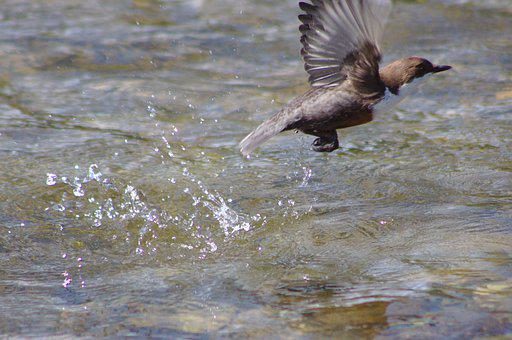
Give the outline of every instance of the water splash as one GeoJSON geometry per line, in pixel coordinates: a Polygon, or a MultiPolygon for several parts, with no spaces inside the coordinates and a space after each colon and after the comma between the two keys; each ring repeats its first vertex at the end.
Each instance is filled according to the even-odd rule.
{"type": "MultiPolygon", "coordinates": [[[[148,203],[141,191],[131,184],[120,184],[103,175],[97,164],[91,164],[83,177],[77,176],[70,178],[49,173],[46,184],[62,192],[60,201],[56,202],[46,209],[86,223],[95,228],[104,228],[118,231],[112,239],[121,240],[134,245],[133,252],[139,255],[154,254],[164,247],[175,245],[180,249],[195,252],[201,259],[219,249],[219,242],[225,242],[238,233],[250,231],[254,224],[260,225],[266,221],[260,216],[248,217],[236,211],[228,205],[233,200],[224,198],[220,193],[211,190],[201,181],[196,179],[187,168],[183,168],[181,181],[188,185],[184,190],[190,201],[185,209],[171,213],[164,207],[148,203]],[[136,232],[131,231],[133,225],[137,226],[136,232]],[[131,241],[136,238],[136,245],[131,241]]],[[[177,183],[176,179],[172,177],[171,183],[177,183]]],[[[172,195],[168,195],[173,202],[172,195]]]]}
{"type": "Polygon", "coordinates": [[[303,173],[302,182],[300,185],[300,187],[305,187],[308,185],[311,178],[313,174],[313,171],[311,167],[308,167],[304,166],[303,168],[302,166],[303,173]]]}
{"type": "Polygon", "coordinates": [[[250,222],[240,214],[228,206],[226,200],[217,192],[211,192],[203,182],[197,179],[189,172],[188,168],[184,168],[183,175],[188,179],[191,184],[195,184],[200,193],[199,195],[194,194],[188,187],[186,193],[189,194],[193,201],[193,206],[201,205],[210,211],[218,222],[226,237],[235,234],[240,231],[248,231],[252,228],[250,222]]]}

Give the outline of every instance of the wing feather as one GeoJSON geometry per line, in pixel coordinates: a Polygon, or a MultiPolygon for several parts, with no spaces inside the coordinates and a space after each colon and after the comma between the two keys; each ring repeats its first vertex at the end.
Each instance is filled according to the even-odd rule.
{"type": "Polygon", "coordinates": [[[349,77],[354,81],[356,86],[368,82],[380,83],[378,71],[378,65],[381,59],[381,53],[379,45],[383,30],[391,9],[391,0],[310,0],[310,3],[300,1],[299,5],[304,14],[299,15],[299,19],[302,23],[299,28],[302,34],[301,41],[303,45],[301,53],[305,63],[305,69],[310,76],[309,81],[313,87],[327,87],[338,86],[349,77]]]}

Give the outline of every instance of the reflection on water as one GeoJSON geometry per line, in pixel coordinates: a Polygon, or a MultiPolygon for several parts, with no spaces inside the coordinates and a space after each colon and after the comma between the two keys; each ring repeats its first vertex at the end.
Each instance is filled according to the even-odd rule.
{"type": "Polygon", "coordinates": [[[0,263],[0,331],[7,336],[44,336],[279,337],[480,337],[512,334],[511,163],[512,59],[510,1],[396,1],[384,46],[387,61],[406,55],[419,55],[454,66],[454,72],[432,79],[417,96],[402,103],[396,111],[372,123],[340,132],[341,150],[328,156],[307,151],[310,138],[291,134],[276,137],[248,160],[239,155],[236,144],[270,113],[306,88],[306,77],[298,58],[297,1],[179,1],[133,0],[106,4],[100,1],[57,1],[45,2],[0,0],[0,263]]]}

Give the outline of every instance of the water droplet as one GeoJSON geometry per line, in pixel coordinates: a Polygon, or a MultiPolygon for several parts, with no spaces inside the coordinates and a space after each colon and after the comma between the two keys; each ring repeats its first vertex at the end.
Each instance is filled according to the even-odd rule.
{"type": "Polygon", "coordinates": [[[156,109],[153,106],[149,105],[146,108],[146,109],[150,116],[152,118],[156,117],[157,113],[156,109]]]}
{"type": "Polygon", "coordinates": [[[99,170],[99,168],[97,164],[92,164],[89,166],[88,173],[88,179],[91,180],[95,180],[99,182],[101,181],[102,174],[99,170]]]}
{"type": "Polygon", "coordinates": [[[206,243],[210,248],[210,252],[216,252],[218,248],[216,244],[212,241],[207,241],[206,243]]]}
{"type": "Polygon", "coordinates": [[[303,167],[303,175],[302,182],[300,186],[303,187],[307,186],[310,179],[311,179],[312,175],[312,170],[311,168],[303,167]]]}
{"type": "Polygon", "coordinates": [[[76,184],[78,185],[74,188],[73,192],[74,196],[79,197],[81,197],[85,195],[85,192],[82,187],[81,184],[76,184]]]}
{"type": "Polygon", "coordinates": [[[61,204],[57,204],[53,206],[53,209],[57,211],[62,212],[66,210],[66,208],[61,204]]]}
{"type": "Polygon", "coordinates": [[[47,178],[46,183],[48,186],[52,186],[56,184],[57,182],[56,180],[58,176],[56,174],[48,173],[47,174],[47,178]]]}
{"type": "Polygon", "coordinates": [[[63,287],[65,288],[69,287],[72,281],[70,274],[66,271],[61,274],[63,277],[64,275],[64,282],[62,284],[63,287]]]}

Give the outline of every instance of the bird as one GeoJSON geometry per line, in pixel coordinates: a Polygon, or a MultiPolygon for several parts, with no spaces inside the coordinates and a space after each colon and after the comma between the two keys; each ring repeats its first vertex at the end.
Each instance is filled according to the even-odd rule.
{"type": "Polygon", "coordinates": [[[240,151],[244,156],[248,156],[265,141],[282,132],[292,130],[317,137],[312,143],[311,150],[318,152],[331,152],[339,148],[337,129],[341,129],[371,122],[376,116],[389,110],[414,91],[430,75],[449,70],[453,67],[446,65],[437,65],[422,57],[412,56],[396,60],[384,67],[380,67],[382,56],[380,44],[384,28],[392,7],[391,0],[308,0],[311,2],[299,2],[299,6],[303,13],[299,15],[302,48],[301,53],[306,71],[309,75],[309,90],[295,98],[272,116],[266,120],[240,142],[240,151]]]}

